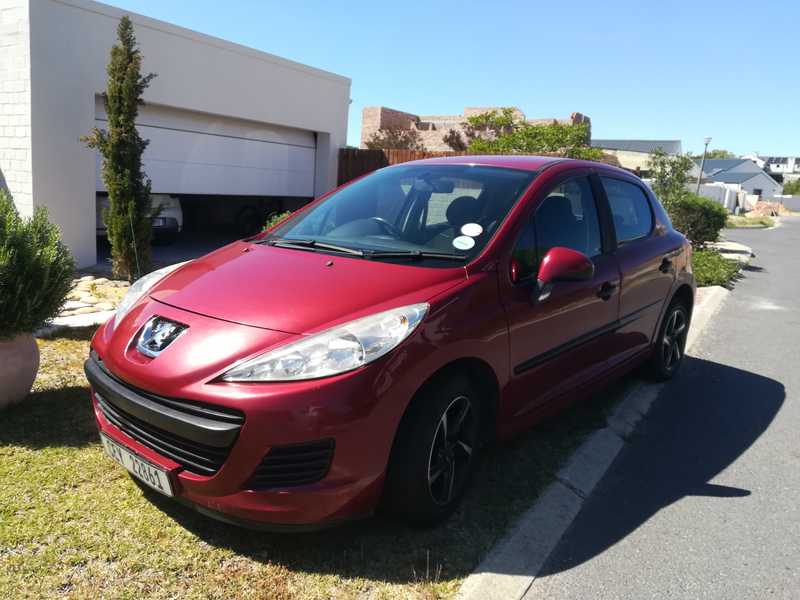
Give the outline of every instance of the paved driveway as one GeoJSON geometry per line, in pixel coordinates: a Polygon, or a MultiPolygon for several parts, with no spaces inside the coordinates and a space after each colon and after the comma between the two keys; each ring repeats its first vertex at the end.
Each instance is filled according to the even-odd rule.
{"type": "Polygon", "coordinates": [[[729,239],[752,247],[756,257],[697,343],[680,376],[668,384],[639,429],[598,486],[526,594],[525,599],[760,598],[800,598],[800,362],[800,217],[784,217],[781,228],[725,232],[729,239]]]}

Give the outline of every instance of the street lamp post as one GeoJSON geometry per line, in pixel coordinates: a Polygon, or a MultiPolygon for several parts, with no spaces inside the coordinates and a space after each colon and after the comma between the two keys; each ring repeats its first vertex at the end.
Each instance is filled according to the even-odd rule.
{"type": "Polygon", "coordinates": [[[700,172],[698,178],[696,190],[696,194],[700,195],[699,194],[701,178],[703,173],[704,164],[706,156],[708,146],[712,138],[710,137],[705,137],[704,140],[705,146],[703,156],[701,161],[700,172]]]}

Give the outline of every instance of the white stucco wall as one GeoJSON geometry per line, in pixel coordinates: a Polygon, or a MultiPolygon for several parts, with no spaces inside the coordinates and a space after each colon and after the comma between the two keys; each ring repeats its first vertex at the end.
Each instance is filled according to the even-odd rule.
{"type": "MultiPolygon", "coordinates": [[[[158,74],[144,94],[145,101],[169,107],[308,130],[317,134],[316,167],[313,195],[318,196],[335,187],[338,148],[345,146],[350,87],[350,79],[173,25],[88,0],[28,0],[30,8],[30,134],[32,153],[33,203],[48,205],[52,220],[61,226],[66,241],[80,267],[96,263],[94,231],[95,175],[95,153],[75,140],[91,131],[95,115],[95,95],[104,91],[107,84],[106,68],[120,17],[129,14],[143,55],[142,72],[158,74]]],[[[9,1],[22,4],[21,0],[3,0],[4,8],[9,1]]]]}
{"type": "Polygon", "coordinates": [[[3,0],[0,4],[0,187],[5,187],[13,196],[20,214],[26,217],[32,216],[33,206],[31,171],[31,109],[29,35],[29,11],[28,0],[3,0]]]}

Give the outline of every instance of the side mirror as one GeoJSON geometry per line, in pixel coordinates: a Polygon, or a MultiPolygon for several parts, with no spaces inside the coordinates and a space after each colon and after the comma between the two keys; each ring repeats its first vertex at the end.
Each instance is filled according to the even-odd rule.
{"type": "Polygon", "coordinates": [[[539,271],[538,280],[531,292],[531,304],[536,305],[540,304],[549,298],[554,282],[585,281],[594,276],[595,267],[592,261],[584,254],[574,250],[562,247],[557,247],[550,250],[543,259],[539,271]]]}

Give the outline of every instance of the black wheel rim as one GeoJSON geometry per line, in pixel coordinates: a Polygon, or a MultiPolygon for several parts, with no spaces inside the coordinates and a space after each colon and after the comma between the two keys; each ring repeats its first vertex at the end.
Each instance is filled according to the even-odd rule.
{"type": "Polygon", "coordinates": [[[668,371],[675,369],[683,356],[683,350],[685,346],[687,331],[685,313],[681,310],[675,310],[669,317],[664,332],[662,343],[662,358],[664,368],[668,371]]]}
{"type": "Polygon", "coordinates": [[[475,443],[475,419],[472,405],[468,398],[461,396],[452,401],[441,417],[432,443],[428,465],[428,485],[432,500],[439,506],[448,504],[456,495],[464,482],[472,456],[475,443]]]}

